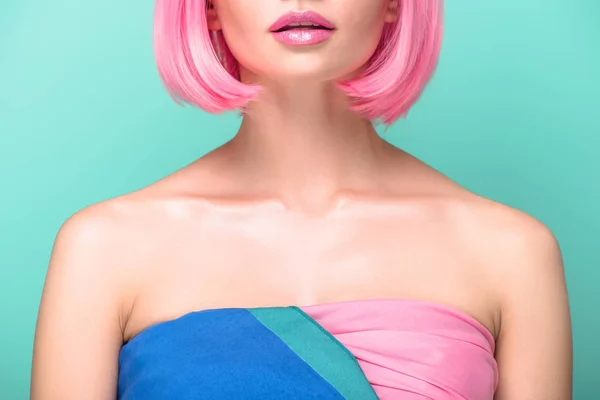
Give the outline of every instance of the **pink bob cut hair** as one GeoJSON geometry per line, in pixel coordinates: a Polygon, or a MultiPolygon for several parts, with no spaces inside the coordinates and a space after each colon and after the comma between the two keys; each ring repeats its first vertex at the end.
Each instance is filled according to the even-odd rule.
{"type": "MultiPolygon", "coordinates": [[[[154,49],[159,75],[169,93],[178,104],[186,103],[214,114],[235,110],[244,110],[247,104],[259,94],[261,86],[245,84],[239,81],[239,66],[227,45],[221,31],[210,32],[207,25],[207,0],[156,0],[154,19],[154,49]]],[[[388,126],[398,119],[405,116],[419,98],[434,72],[438,61],[443,33],[443,0],[398,0],[400,4],[397,22],[385,24],[380,42],[361,75],[348,81],[337,82],[338,87],[351,98],[351,109],[371,120],[379,120],[388,126]]]]}

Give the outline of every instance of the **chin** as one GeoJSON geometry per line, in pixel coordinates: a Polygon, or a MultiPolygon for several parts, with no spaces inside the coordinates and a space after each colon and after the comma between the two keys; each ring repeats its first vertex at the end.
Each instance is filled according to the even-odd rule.
{"type": "Polygon", "coordinates": [[[334,81],[338,78],[338,74],[333,73],[330,71],[303,69],[297,69],[293,70],[278,71],[276,74],[269,75],[269,79],[284,83],[306,83],[311,82],[316,83],[323,82],[334,81]]]}
{"type": "Polygon", "coordinates": [[[281,62],[274,66],[276,68],[270,68],[258,75],[267,77],[272,80],[276,80],[282,82],[308,82],[320,82],[337,81],[352,75],[359,70],[361,66],[339,64],[339,62],[333,63],[320,60],[307,60],[306,58],[302,60],[292,60],[281,62]]]}

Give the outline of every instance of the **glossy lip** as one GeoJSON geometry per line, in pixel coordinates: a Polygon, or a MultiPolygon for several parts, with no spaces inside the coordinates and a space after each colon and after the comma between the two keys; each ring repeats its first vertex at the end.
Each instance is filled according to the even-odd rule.
{"type": "Polygon", "coordinates": [[[270,26],[269,30],[274,33],[278,30],[292,23],[304,22],[308,22],[319,25],[323,26],[325,28],[333,30],[335,27],[333,23],[314,11],[305,11],[301,12],[289,12],[283,15],[279,18],[270,26]]]}

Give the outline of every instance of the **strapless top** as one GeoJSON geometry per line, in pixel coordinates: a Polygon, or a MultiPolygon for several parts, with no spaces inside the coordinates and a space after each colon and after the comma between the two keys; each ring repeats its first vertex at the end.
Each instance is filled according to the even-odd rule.
{"type": "Polygon", "coordinates": [[[118,400],[202,400],[206,399],[239,400],[366,400],[433,399],[492,400],[498,382],[498,371],[494,356],[495,341],[490,331],[470,315],[450,307],[423,301],[395,299],[349,301],[302,307],[236,308],[204,310],[188,313],[176,319],[156,324],[142,331],[121,348],[119,359],[118,400]]]}

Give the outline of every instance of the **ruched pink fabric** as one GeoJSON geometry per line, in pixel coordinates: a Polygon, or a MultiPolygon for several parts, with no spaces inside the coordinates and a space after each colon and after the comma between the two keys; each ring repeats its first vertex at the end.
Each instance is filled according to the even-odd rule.
{"type": "Polygon", "coordinates": [[[381,400],[420,400],[424,399],[447,400],[492,400],[498,382],[498,372],[494,354],[495,343],[491,332],[474,318],[465,313],[450,307],[428,302],[399,299],[384,299],[341,302],[301,307],[304,311],[328,331],[354,355],[377,394],[381,400]]]}

